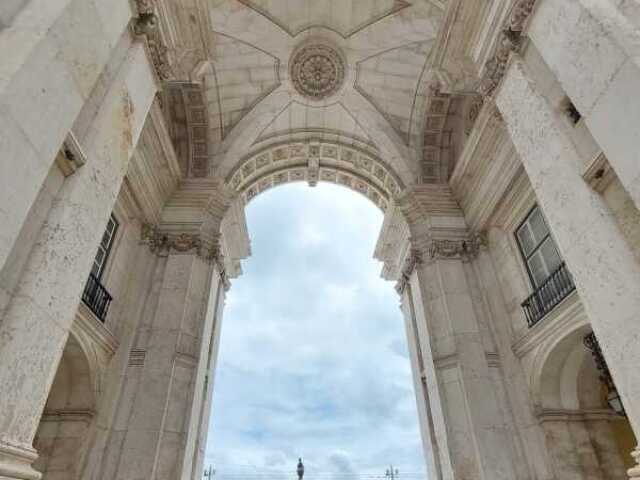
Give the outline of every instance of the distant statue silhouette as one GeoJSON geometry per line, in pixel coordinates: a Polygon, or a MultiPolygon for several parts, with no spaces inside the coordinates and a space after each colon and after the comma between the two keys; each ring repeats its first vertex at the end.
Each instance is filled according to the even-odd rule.
{"type": "Polygon", "coordinates": [[[304,466],[300,457],[299,460],[297,467],[298,480],[302,480],[304,475],[304,466]]]}

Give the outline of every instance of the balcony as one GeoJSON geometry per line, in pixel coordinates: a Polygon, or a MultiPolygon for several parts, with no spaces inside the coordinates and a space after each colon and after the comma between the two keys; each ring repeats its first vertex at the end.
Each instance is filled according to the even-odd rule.
{"type": "Polygon", "coordinates": [[[87,306],[101,322],[104,322],[112,299],[111,296],[96,276],[90,273],[82,296],[82,300],[87,306]]]}
{"type": "Polygon", "coordinates": [[[551,273],[544,283],[537,288],[531,296],[530,296],[521,304],[526,316],[528,325],[531,328],[537,323],[571,293],[575,290],[575,286],[572,276],[564,262],[552,273],[551,273]]]}

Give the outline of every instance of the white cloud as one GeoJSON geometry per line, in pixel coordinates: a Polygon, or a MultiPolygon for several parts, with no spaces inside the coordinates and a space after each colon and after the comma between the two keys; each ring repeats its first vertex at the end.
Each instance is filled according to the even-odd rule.
{"type": "Polygon", "coordinates": [[[371,259],[382,214],[362,196],[338,186],[320,185],[314,189],[298,185],[286,185],[257,197],[247,208],[253,255],[243,266],[245,272],[231,288],[224,319],[207,457],[218,468],[217,480],[291,480],[298,457],[303,455],[309,476],[326,480],[354,480],[344,477],[358,473],[383,473],[390,461],[406,472],[424,472],[416,411],[403,322],[393,286],[379,278],[380,264],[371,259]]]}

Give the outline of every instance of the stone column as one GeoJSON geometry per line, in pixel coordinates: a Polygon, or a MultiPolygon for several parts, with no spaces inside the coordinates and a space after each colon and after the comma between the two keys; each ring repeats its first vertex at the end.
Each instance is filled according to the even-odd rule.
{"type": "Polygon", "coordinates": [[[640,97],[636,94],[640,83],[640,9],[636,1],[624,2],[609,0],[545,0],[538,2],[527,33],[569,97],[581,114],[592,135],[603,150],[621,182],[634,201],[637,208],[640,208],[640,163],[638,159],[637,140],[640,136],[640,97]]]}
{"type": "Polygon", "coordinates": [[[401,309],[405,322],[408,347],[412,368],[412,375],[414,386],[420,430],[423,446],[428,478],[442,479],[442,470],[440,464],[440,446],[436,437],[434,421],[429,400],[429,393],[426,381],[426,371],[425,364],[422,354],[421,336],[418,328],[415,307],[413,303],[413,295],[409,281],[416,264],[419,260],[419,255],[413,252],[409,257],[396,288],[401,297],[401,309]]]}
{"type": "Polygon", "coordinates": [[[96,249],[127,169],[127,165],[156,91],[155,78],[141,43],[135,42],[130,48],[110,85],[83,146],[87,156],[87,163],[74,174],[66,179],[51,209],[4,316],[0,321],[0,400],[0,478],[36,479],[40,476],[29,467],[36,455],[31,446],[79,301],[96,249]]]}
{"type": "Polygon", "coordinates": [[[443,479],[474,478],[486,480],[513,480],[516,476],[513,461],[515,457],[507,429],[499,409],[500,401],[496,394],[480,329],[463,263],[470,253],[467,241],[459,239],[432,239],[421,247],[421,259],[409,279],[418,327],[422,337],[423,356],[426,368],[426,381],[432,415],[434,419],[435,437],[438,444],[443,479]]]}
{"type": "Polygon", "coordinates": [[[206,454],[206,448],[209,435],[209,427],[212,410],[214,383],[219,348],[226,289],[219,287],[218,304],[217,310],[214,321],[212,337],[210,344],[206,375],[203,390],[203,400],[199,412],[197,433],[198,433],[193,460],[192,474],[190,478],[194,480],[199,480],[203,478],[204,468],[204,462],[206,454]]]}
{"type": "Polygon", "coordinates": [[[31,207],[65,138],[92,91],[132,15],[129,0],[98,1],[76,0],[29,0],[5,28],[0,28],[0,50],[3,54],[0,64],[0,151],[3,157],[0,167],[0,272],[4,266],[31,207]]]}
{"type": "Polygon", "coordinates": [[[211,406],[214,379],[220,336],[222,316],[226,289],[230,286],[225,274],[222,262],[214,264],[214,274],[219,277],[215,291],[211,290],[210,300],[204,322],[196,380],[193,391],[193,397],[190,412],[190,418],[181,479],[188,480],[200,480],[202,476],[202,471],[211,406]]]}
{"type": "Polygon", "coordinates": [[[215,318],[220,297],[224,289],[224,278],[219,266],[213,259],[211,247],[205,247],[197,235],[183,234],[178,236],[157,234],[151,246],[161,255],[166,255],[163,275],[154,314],[148,323],[141,325],[135,349],[138,360],[130,368],[140,369],[136,385],[132,385],[124,402],[130,409],[115,471],[104,477],[125,480],[136,478],[152,478],[158,480],[190,479],[197,436],[199,415],[215,318]]]}
{"type": "Polygon", "coordinates": [[[529,387],[526,374],[512,348],[514,335],[509,314],[507,310],[507,299],[499,279],[490,250],[492,242],[496,242],[496,236],[503,236],[505,232],[496,230],[490,234],[482,234],[477,256],[472,263],[486,302],[489,327],[493,335],[500,358],[500,372],[503,376],[506,387],[509,408],[507,413],[512,421],[518,438],[516,449],[521,453],[523,460],[517,467],[522,471],[528,471],[530,477],[542,480],[554,478],[551,462],[550,453],[545,444],[544,434],[535,413],[530,397],[529,387]]]}
{"type": "MultiPolygon", "coordinates": [[[[560,112],[549,103],[536,83],[523,58],[514,54],[496,99],[497,103],[560,250],[574,278],[579,293],[622,398],[636,437],[640,434],[640,377],[637,366],[640,360],[640,349],[637,344],[640,333],[638,314],[640,310],[640,266],[611,213],[601,197],[588,186],[581,177],[581,158],[569,136],[560,112]]],[[[640,476],[639,468],[630,473],[635,477],[640,476]]]]}

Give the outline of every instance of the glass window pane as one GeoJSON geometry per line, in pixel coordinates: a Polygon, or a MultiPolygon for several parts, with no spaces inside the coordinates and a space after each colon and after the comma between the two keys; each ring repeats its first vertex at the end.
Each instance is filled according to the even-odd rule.
{"type": "Polygon", "coordinates": [[[525,256],[528,257],[534,249],[536,245],[532,236],[529,228],[528,223],[524,223],[517,233],[517,237],[521,248],[525,256]]]}
{"type": "Polygon", "coordinates": [[[540,251],[549,272],[551,273],[557,269],[560,265],[562,261],[560,257],[554,242],[550,236],[542,245],[539,251],[540,251]]]}
{"type": "Polygon", "coordinates": [[[549,273],[546,268],[540,249],[529,259],[528,263],[529,269],[534,282],[535,286],[541,286],[548,277],[549,273]]]}
{"type": "Polygon", "coordinates": [[[541,212],[537,206],[530,216],[528,222],[533,233],[536,245],[540,243],[543,238],[547,236],[549,232],[541,212]]]}

